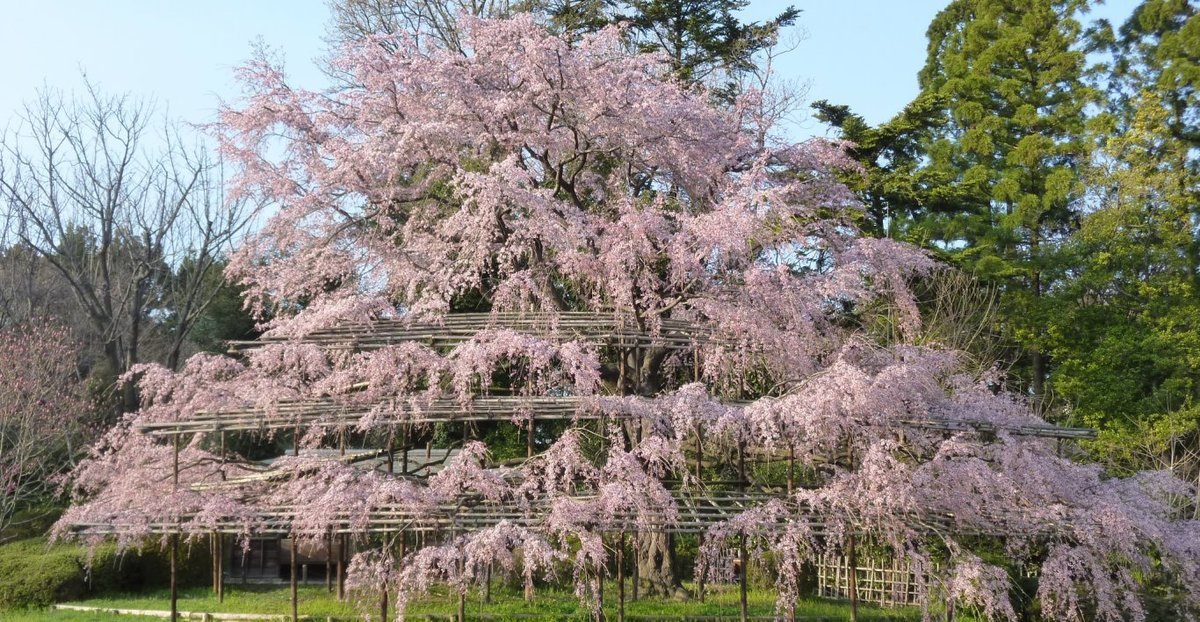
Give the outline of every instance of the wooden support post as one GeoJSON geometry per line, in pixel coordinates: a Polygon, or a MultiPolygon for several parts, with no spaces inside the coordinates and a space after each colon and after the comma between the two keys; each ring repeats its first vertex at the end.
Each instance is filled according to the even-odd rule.
{"type": "Polygon", "coordinates": [[[300,435],[300,431],[298,426],[293,429],[293,456],[298,456],[299,452],[300,435]]]}
{"type": "Polygon", "coordinates": [[[395,445],[394,430],[389,430],[388,436],[387,455],[387,470],[388,474],[394,474],[394,461],[395,445]]]}
{"type": "Polygon", "coordinates": [[[597,422],[600,441],[600,455],[605,457],[608,453],[609,443],[607,433],[607,416],[602,412],[597,422]]]}
{"type": "Polygon", "coordinates": [[[460,591],[458,595],[457,612],[457,622],[465,622],[465,602],[466,598],[465,591],[460,591]]]}
{"type": "Polygon", "coordinates": [[[170,553],[169,557],[170,573],[170,614],[172,622],[177,622],[178,618],[178,603],[177,574],[179,533],[172,533],[170,539],[170,553]]]}
{"type": "Polygon", "coordinates": [[[625,622],[625,564],[626,542],[626,535],[624,530],[621,530],[619,538],[619,546],[617,550],[617,561],[618,601],[618,622],[625,622]]]}
{"type": "Polygon", "coordinates": [[[624,396],[626,392],[625,390],[626,378],[626,362],[627,354],[623,341],[618,345],[618,377],[617,390],[618,394],[624,396]]]}
{"type": "MultiPolygon", "coordinates": [[[[748,560],[746,540],[746,534],[742,532],[739,539],[740,574],[739,579],[740,605],[740,622],[748,622],[747,582],[748,576],[748,560]]],[[[737,453],[739,481],[738,486],[739,491],[744,493],[746,489],[745,449],[743,444],[739,444],[737,453]]]]}
{"type": "Polygon", "coordinates": [[[225,582],[224,579],[225,572],[224,567],[224,536],[220,532],[215,534],[216,542],[217,568],[217,595],[219,603],[223,603],[225,582]]]}
{"type": "Polygon", "coordinates": [[[740,622],[748,622],[748,607],[747,590],[748,568],[748,558],[745,532],[740,535],[739,549],[740,571],[739,576],[740,622]]]}
{"type": "MultiPolygon", "coordinates": [[[[178,525],[176,531],[171,535],[170,540],[170,615],[171,622],[178,622],[178,588],[177,584],[179,536],[178,525]]],[[[179,465],[180,437],[177,433],[173,438],[173,469],[172,480],[174,489],[178,489],[179,481],[179,465]]]]}
{"type": "Polygon", "coordinates": [[[292,622],[298,622],[298,598],[297,575],[297,541],[294,532],[291,536],[290,557],[290,594],[291,616],[292,622]]]}
{"type": "Polygon", "coordinates": [[[388,592],[386,583],[381,585],[380,600],[380,622],[386,622],[388,615],[388,592]]]}
{"type": "Polygon", "coordinates": [[[850,535],[848,538],[847,554],[848,588],[848,595],[850,603],[850,622],[857,622],[858,589],[857,588],[857,563],[854,536],[850,535]]]}
{"type": "Polygon", "coordinates": [[[325,545],[326,553],[325,574],[325,578],[327,593],[332,593],[333,589],[332,581],[333,577],[333,541],[334,536],[332,526],[327,532],[325,545]]]}
{"type": "Polygon", "coordinates": [[[484,603],[489,605],[491,602],[492,578],[492,564],[489,562],[485,570],[485,580],[484,603]]]}
{"type": "MultiPolygon", "coordinates": [[[[857,561],[856,557],[854,533],[852,532],[848,535],[847,554],[848,578],[848,588],[850,604],[850,622],[857,622],[857,608],[858,602],[857,579],[857,561]]],[[[850,439],[848,437],[846,452],[847,456],[848,470],[853,471],[855,458],[854,453],[854,449],[850,439]]]]}
{"type": "Polygon", "coordinates": [[[794,488],[795,466],[795,451],[794,442],[789,442],[788,468],[787,479],[787,492],[789,496],[793,494],[794,488]]]}
{"type": "Polygon", "coordinates": [[[639,566],[637,555],[640,550],[640,533],[635,531],[633,539],[634,561],[632,565],[631,582],[632,583],[631,598],[634,602],[638,600],[640,575],[639,566]]]}
{"type": "Polygon", "coordinates": [[[218,582],[217,567],[218,559],[216,551],[216,532],[212,532],[209,537],[210,571],[211,591],[213,596],[217,595],[218,587],[218,582]]]}
{"type": "Polygon", "coordinates": [[[703,429],[702,424],[697,423],[696,430],[696,438],[695,447],[696,453],[695,476],[699,487],[702,483],[703,453],[703,429]]]}
{"type": "Polygon", "coordinates": [[[528,422],[526,438],[527,450],[527,459],[532,458],[534,453],[534,430],[535,422],[533,416],[531,415],[528,422]]]}
{"type": "Polygon", "coordinates": [[[746,489],[748,481],[747,481],[745,461],[745,450],[744,445],[739,443],[737,451],[738,471],[738,475],[739,479],[738,484],[738,488],[739,492],[744,493],[746,489]]]}
{"type": "Polygon", "coordinates": [[[348,542],[346,534],[339,534],[340,542],[340,546],[338,551],[336,567],[336,596],[339,601],[345,600],[345,559],[347,554],[348,542]]]}
{"type": "Polygon", "coordinates": [[[212,532],[212,536],[209,539],[210,544],[209,551],[212,556],[212,593],[216,594],[218,604],[224,602],[224,597],[221,586],[224,573],[224,549],[222,545],[220,532],[212,532]]]}
{"type": "Polygon", "coordinates": [[[605,567],[602,563],[597,569],[598,578],[597,587],[598,585],[597,594],[598,605],[596,615],[596,622],[604,622],[605,619],[603,611],[604,603],[604,583],[605,567]]]}
{"type": "Polygon", "coordinates": [[[408,453],[411,442],[411,433],[410,424],[406,422],[405,425],[404,442],[402,450],[402,474],[407,475],[409,468],[408,453]]]}

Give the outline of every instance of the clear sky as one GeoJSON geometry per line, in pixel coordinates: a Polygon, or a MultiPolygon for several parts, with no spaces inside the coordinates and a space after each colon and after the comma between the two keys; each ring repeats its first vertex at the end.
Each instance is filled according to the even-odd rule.
{"type": "MultiPolygon", "coordinates": [[[[284,55],[293,84],[320,87],[323,78],[312,61],[323,53],[327,11],[324,0],[5,0],[0,30],[0,127],[43,85],[69,90],[80,86],[82,70],[104,90],[151,97],[177,117],[193,122],[209,121],[219,98],[236,96],[231,69],[248,55],[252,41],[259,39],[284,55]]],[[[765,19],[791,3],[802,9],[799,27],[805,39],[785,61],[784,74],[808,84],[808,99],[848,104],[871,122],[885,121],[916,94],[916,74],[925,59],[925,28],[946,0],[753,0],[747,14],[751,20],[765,19]]],[[[1120,21],[1130,12],[1135,0],[1111,0],[1095,13],[1120,21]]],[[[818,122],[799,118],[797,136],[824,133],[818,122]]]]}

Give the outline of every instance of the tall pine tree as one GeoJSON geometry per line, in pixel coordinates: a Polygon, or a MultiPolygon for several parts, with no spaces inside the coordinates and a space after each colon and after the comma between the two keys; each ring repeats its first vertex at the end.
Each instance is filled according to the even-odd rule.
{"type": "Polygon", "coordinates": [[[1078,216],[1072,209],[1081,194],[1080,168],[1089,151],[1086,136],[1086,109],[1097,100],[1097,91],[1086,84],[1087,60],[1080,43],[1082,31],[1080,16],[1089,8],[1087,0],[956,0],[936,16],[929,29],[928,59],[918,78],[923,96],[938,95],[945,103],[946,123],[931,130],[926,148],[929,173],[957,185],[963,204],[958,212],[929,214],[927,225],[933,244],[950,253],[961,266],[1002,287],[1008,328],[1027,353],[1019,370],[1036,396],[1044,395],[1048,369],[1043,298],[1056,282],[1055,250],[1077,225],[1078,216]]]}

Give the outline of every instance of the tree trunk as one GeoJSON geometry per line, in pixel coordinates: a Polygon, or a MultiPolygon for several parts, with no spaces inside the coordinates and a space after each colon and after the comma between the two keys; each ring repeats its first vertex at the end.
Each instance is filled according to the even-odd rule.
{"type": "Polygon", "coordinates": [[[654,596],[670,596],[680,585],[674,571],[674,546],[672,534],[662,532],[647,532],[642,534],[638,541],[638,581],[644,594],[654,596]]]}

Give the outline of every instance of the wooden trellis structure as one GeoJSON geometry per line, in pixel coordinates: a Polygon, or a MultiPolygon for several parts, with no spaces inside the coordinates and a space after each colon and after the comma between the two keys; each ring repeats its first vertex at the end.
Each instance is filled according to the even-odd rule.
{"type": "Polygon", "coordinates": [[[852,571],[850,560],[847,556],[821,555],[815,564],[816,592],[819,597],[835,599],[850,599],[851,581],[851,572],[855,574],[853,582],[857,594],[853,596],[863,602],[875,603],[881,606],[905,606],[918,604],[920,598],[919,583],[920,578],[909,565],[897,559],[884,560],[872,557],[856,560],[852,571]]]}
{"type": "MultiPolygon", "coordinates": [[[[597,407],[597,397],[496,395],[476,397],[468,402],[442,397],[399,396],[369,400],[354,394],[198,413],[178,420],[137,423],[135,431],[171,440],[175,447],[174,482],[178,483],[180,439],[199,434],[219,434],[323,427],[346,430],[381,411],[389,413],[389,420],[410,424],[482,422],[507,422],[528,427],[527,457],[533,456],[533,425],[539,421],[594,421],[616,418],[637,418],[636,414],[615,415],[597,407]]],[[[411,341],[443,349],[466,342],[482,330],[509,330],[549,340],[578,340],[620,352],[621,388],[626,382],[625,354],[651,348],[689,352],[704,346],[727,346],[685,321],[664,319],[651,326],[640,326],[632,319],[617,322],[612,315],[591,313],[463,314],[450,314],[438,323],[417,324],[398,319],[341,325],[293,339],[270,338],[229,344],[234,355],[275,343],[305,343],[336,351],[366,351],[411,341]]],[[[502,521],[532,529],[542,528],[547,506],[544,501],[493,503],[475,496],[465,496],[454,503],[428,507],[378,506],[362,512],[347,511],[333,517],[331,530],[301,536],[326,538],[328,550],[344,550],[350,533],[403,534],[401,542],[431,534],[462,533],[495,526],[502,521]]],[[[612,517],[612,525],[638,525],[639,532],[701,533],[771,499],[781,502],[819,538],[826,532],[822,518],[791,500],[794,455],[764,455],[757,458],[789,461],[787,487],[751,487],[746,470],[747,451],[737,448],[737,479],[729,490],[711,487],[671,490],[676,511],[673,515],[633,514],[612,517]]],[[[908,569],[867,566],[853,573],[845,569],[857,566],[852,547],[847,559],[819,566],[818,582],[824,595],[848,594],[852,600],[908,603],[916,592],[908,569]]],[[[961,420],[915,419],[898,422],[899,426],[951,433],[969,430],[1062,439],[1091,438],[1095,432],[1086,429],[1022,424],[1007,426],[961,420]]],[[[259,508],[254,524],[255,535],[290,537],[293,620],[296,616],[296,536],[292,525],[300,510],[287,505],[259,508]]],[[[226,519],[213,524],[214,588],[223,595],[222,534],[244,534],[245,523],[226,519]]],[[[378,450],[371,457],[386,456],[389,474],[411,478],[407,443],[378,450]],[[398,473],[392,469],[396,453],[402,454],[398,473]]],[[[618,619],[624,621],[626,539],[624,526],[606,530],[620,536],[617,563],[618,619]]],[[[178,523],[140,525],[154,533],[169,534],[172,544],[172,611],[175,607],[175,566],[180,528],[178,523]]],[[[953,528],[953,516],[912,516],[909,523],[918,530],[941,531],[953,528]]],[[[249,477],[206,486],[233,488],[284,476],[268,471],[249,477]]],[[[94,535],[121,533],[122,524],[78,524],[76,531],[94,535]]],[[[747,620],[745,536],[741,537],[741,620],[747,620]]],[[[701,429],[696,431],[696,480],[704,461],[701,429]]],[[[344,559],[336,560],[339,594],[344,576],[344,559]]],[[[464,614],[460,597],[459,616],[464,614]]]]}

